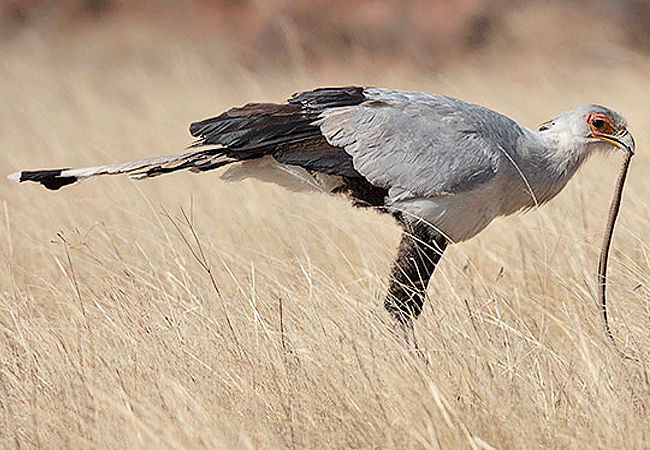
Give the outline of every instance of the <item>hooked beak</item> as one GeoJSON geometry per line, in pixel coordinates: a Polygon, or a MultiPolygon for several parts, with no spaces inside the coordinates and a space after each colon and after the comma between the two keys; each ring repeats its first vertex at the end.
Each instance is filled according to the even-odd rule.
{"type": "Polygon", "coordinates": [[[635,148],[635,142],[633,136],[627,129],[623,129],[615,135],[602,134],[598,133],[592,133],[591,137],[603,140],[607,142],[611,143],[615,145],[621,149],[631,154],[634,154],[635,148]]]}

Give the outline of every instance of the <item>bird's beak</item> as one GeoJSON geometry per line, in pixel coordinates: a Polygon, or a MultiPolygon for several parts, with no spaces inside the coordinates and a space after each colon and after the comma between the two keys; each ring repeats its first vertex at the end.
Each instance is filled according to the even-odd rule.
{"type": "Polygon", "coordinates": [[[635,142],[633,136],[627,129],[623,129],[615,135],[602,134],[598,133],[593,133],[592,137],[606,141],[615,145],[621,149],[634,155],[635,147],[635,142]]]}

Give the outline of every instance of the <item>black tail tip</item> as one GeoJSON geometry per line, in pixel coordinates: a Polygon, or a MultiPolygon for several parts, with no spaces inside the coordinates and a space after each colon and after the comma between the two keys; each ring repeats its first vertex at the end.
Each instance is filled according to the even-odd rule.
{"type": "Polygon", "coordinates": [[[20,182],[30,181],[39,183],[49,190],[57,190],[64,186],[74,183],[78,180],[76,176],[61,176],[62,172],[69,169],[53,169],[49,170],[22,171],[22,172],[10,175],[9,178],[15,181],[20,182]]]}

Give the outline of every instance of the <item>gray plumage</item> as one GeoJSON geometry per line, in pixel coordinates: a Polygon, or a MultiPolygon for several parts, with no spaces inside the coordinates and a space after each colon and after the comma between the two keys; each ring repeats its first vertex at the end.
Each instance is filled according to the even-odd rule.
{"type": "Polygon", "coordinates": [[[436,264],[447,244],[469,239],[487,226],[494,218],[538,206],[550,200],[562,189],[588,155],[597,150],[633,149],[634,142],[623,118],[613,110],[597,105],[587,105],[563,113],[534,130],[518,124],[510,118],[484,107],[441,95],[375,88],[348,87],[322,89],[296,94],[284,104],[249,104],[191,125],[190,132],[197,140],[192,146],[204,149],[180,155],[78,169],[56,169],[20,172],[9,176],[16,181],[35,181],[52,190],[97,175],[126,173],[137,179],[185,169],[203,171],[229,165],[222,178],[236,180],[251,176],[279,183],[295,190],[315,189],[333,193],[342,192],[350,195],[358,205],[377,207],[394,215],[405,231],[391,275],[386,307],[400,324],[407,325],[420,313],[427,284],[436,264]]]}
{"type": "Polygon", "coordinates": [[[541,132],[531,130],[496,112],[481,106],[438,95],[378,89],[366,89],[366,96],[391,107],[359,106],[326,110],[319,122],[322,131],[332,145],[342,147],[352,155],[355,167],[374,185],[388,189],[387,205],[396,210],[401,210],[426,220],[454,242],[467,240],[479,232],[497,216],[506,215],[542,204],[554,197],[565,185],[591,150],[603,145],[602,141],[580,142],[578,133],[589,129],[582,117],[589,112],[608,114],[619,129],[625,129],[625,120],[613,111],[594,105],[586,105],[553,120],[553,125],[541,132]],[[580,127],[573,130],[564,125],[566,121],[575,121],[580,127]]]}

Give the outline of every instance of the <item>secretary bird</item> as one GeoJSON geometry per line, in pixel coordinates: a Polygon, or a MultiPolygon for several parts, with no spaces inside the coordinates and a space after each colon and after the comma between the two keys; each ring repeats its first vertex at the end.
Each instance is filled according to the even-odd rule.
{"type": "Polygon", "coordinates": [[[285,104],[253,103],[231,109],[216,117],[190,124],[190,133],[196,140],[188,153],[85,168],[22,171],[8,176],[17,182],[33,181],[53,190],[98,175],[128,174],[133,178],[140,179],[186,169],[201,172],[228,166],[222,177],[227,180],[255,177],[276,182],[292,189],[310,189],[347,194],[357,206],[373,207],[393,215],[404,230],[391,271],[385,305],[401,334],[409,341],[413,338],[413,319],[421,313],[429,280],[447,245],[469,239],[485,228],[494,218],[539,206],[555,197],[589,155],[597,150],[610,151],[617,148],[632,151],[635,143],[623,117],[608,108],[596,105],[585,105],[563,113],[544,123],[536,130],[520,125],[508,117],[484,107],[441,95],[368,87],[334,87],[294,94],[285,104]]]}

